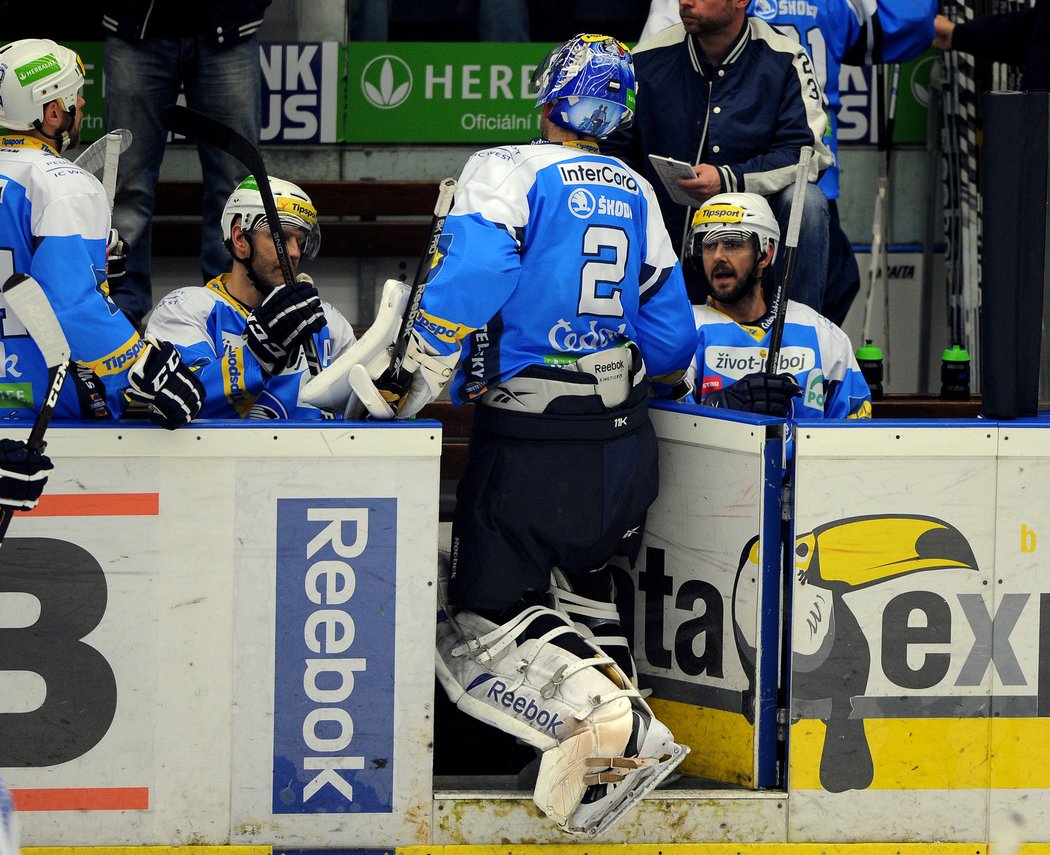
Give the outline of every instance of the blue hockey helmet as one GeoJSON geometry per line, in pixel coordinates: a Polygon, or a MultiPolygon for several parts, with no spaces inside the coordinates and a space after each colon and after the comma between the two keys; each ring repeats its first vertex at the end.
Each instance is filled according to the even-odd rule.
{"type": "Polygon", "coordinates": [[[555,124],[582,135],[604,138],[620,127],[627,127],[633,119],[635,100],[635,78],[630,50],[624,44],[609,36],[594,34],[580,34],[561,45],[549,54],[534,78],[538,92],[536,107],[553,102],[550,118],[555,124]]]}

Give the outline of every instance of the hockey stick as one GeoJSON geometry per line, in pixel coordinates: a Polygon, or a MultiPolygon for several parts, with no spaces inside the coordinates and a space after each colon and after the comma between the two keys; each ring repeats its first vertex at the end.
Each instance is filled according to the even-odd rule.
{"type": "MultiPolygon", "coordinates": [[[[48,370],[49,384],[48,393],[37,415],[26,443],[29,450],[40,452],[44,445],[43,438],[58,400],[68,369],[70,349],[50,302],[37,281],[26,274],[14,273],[0,288],[9,308],[25,328],[41,352],[48,370]]],[[[13,515],[13,509],[0,507],[0,545],[3,540],[13,515]]]]}
{"type": "Polygon", "coordinates": [[[131,131],[127,129],[116,129],[87,147],[72,163],[89,173],[97,174],[106,163],[108,150],[112,145],[110,137],[119,137],[120,141],[119,154],[123,154],[130,146],[133,140],[131,131]]]}
{"type": "MultiPolygon", "coordinates": [[[[881,96],[877,108],[879,112],[878,128],[879,170],[873,217],[872,241],[870,250],[867,292],[865,298],[862,338],[866,341],[872,340],[873,310],[877,283],[881,280],[884,291],[884,335],[886,340],[881,344],[888,349],[889,327],[888,312],[889,308],[886,255],[886,234],[888,227],[888,216],[891,145],[896,104],[897,84],[900,69],[899,64],[895,64],[885,114],[881,96]]],[[[884,68],[879,68],[876,90],[881,95],[885,91],[884,68]]]]}
{"type": "Polygon", "coordinates": [[[102,176],[102,181],[111,214],[114,206],[119,159],[122,152],[123,142],[121,135],[113,133],[107,133],[104,139],[106,143],[105,148],[105,157],[102,176]]]}
{"type": "Polygon", "coordinates": [[[406,306],[394,344],[389,367],[373,382],[365,365],[353,365],[348,376],[351,387],[370,412],[385,411],[388,418],[394,418],[396,413],[389,400],[404,401],[410,381],[402,369],[428,275],[434,265],[438,247],[446,219],[451,209],[457,182],[455,178],[446,178],[441,183],[428,237],[408,297],[406,306]]]}
{"type": "MultiPolygon", "coordinates": [[[[272,238],[285,285],[292,285],[295,280],[287,253],[278,213],[269,183],[269,178],[264,161],[256,145],[226,125],[211,117],[187,107],[173,104],[164,108],[163,117],[165,125],[169,130],[212,146],[233,157],[246,167],[256,180],[266,216],[266,223],[272,238]]],[[[312,336],[303,345],[310,374],[315,376],[321,371],[320,361],[312,336]]]]}
{"type": "Polygon", "coordinates": [[[416,318],[428,275],[433,265],[446,218],[451,208],[454,194],[457,187],[457,179],[449,177],[443,180],[439,187],[439,193],[431,224],[430,235],[420,260],[409,296],[408,304],[395,343],[394,352],[388,372],[396,382],[400,377],[402,366],[416,318]]]}
{"type": "Polygon", "coordinates": [[[773,301],[774,320],[772,325],[765,366],[765,372],[776,373],[788,301],[804,206],[806,186],[809,182],[809,167],[814,148],[807,146],[801,147],[796,174],[786,236],[784,242],[784,263],[781,280],[774,294],[773,301]]]}

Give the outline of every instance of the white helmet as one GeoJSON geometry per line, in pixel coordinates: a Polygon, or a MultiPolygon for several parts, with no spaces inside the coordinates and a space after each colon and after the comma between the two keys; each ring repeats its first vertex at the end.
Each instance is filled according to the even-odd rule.
{"type": "Polygon", "coordinates": [[[77,96],[84,83],[85,73],[83,62],[75,51],[47,39],[22,39],[0,47],[0,126],[15,130],[32,130],[42,122],[44,105],[58,99],[64,111],[76,110],[77,96]]]}
{"type": "Polygon", "coordinates": [[[774,251],[769,263],[774,262],[780,241],[780,228],[766,199],[761,195],[750,193],[724,193],[713,196],[694,213],[691,227],[690,254],[700,258],[700,245],[705,239],[724,236],[757,236],[759,252],[764,256],[772,240],[774,251]]]}
{"type": "MultiPolygon", "coordinates": [[[[301,249],[301,258],[310,259],[316,257],[320,244],[320,231],[316,209],[308,195],[294,183],[270,176],[268,180],[278,213],[281,226],[299,229],[305,232],[306,236],[301,249]]],[[[233,225],[239,222],[243,232],[250,233],[266,225],[266,217],[261,194],[254,176],[250,175],[241,182],[228,199],[222,214],[222,223],[224,238],[229,246],[233,225]]]]}

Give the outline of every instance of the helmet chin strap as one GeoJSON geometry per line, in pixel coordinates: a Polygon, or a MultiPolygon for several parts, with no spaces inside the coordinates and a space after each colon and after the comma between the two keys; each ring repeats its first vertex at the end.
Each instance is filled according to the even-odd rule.
{"type": "Polygon", "coordinates": [[[249,249],[247,257],[242,259],[233,252],[232,240],[228,239],[225,243],[230,254],[234,261],[241,264],[245,267],[248,280],[257,291],[265,297],[274,290],[274,286],[263,281],[261,277],[254,268],[255,249],[251,234],[241,231],[249,249]]]}
{"type": "Polygon", "coordinates": [[[56,134],[50,134],[45,131],[41,120],[37,120],[33,123],[39,133],[48,139],[54,142],[59,153],[64,153],[69,146],[70,142],[69,132],[72,128],[75,122],[76,106],[66,111],[66,120],[63,127],[59,129],[56,134]]]}

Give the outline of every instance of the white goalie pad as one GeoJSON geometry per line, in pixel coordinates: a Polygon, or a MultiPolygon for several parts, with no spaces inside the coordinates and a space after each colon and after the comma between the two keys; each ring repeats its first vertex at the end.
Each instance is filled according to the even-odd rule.
{"type": "Polygon", "coordinates": [[[389,278],[384,285],[379,309],[374,323],[347,351],[305,384],[300,395],[304,403],[334,412],[344,412],[347,418],[360,418],[366,410],[351,389],[350,372],[357,365],[374,380],[390,365],[390,349],[394,344],[407,306],[411,287],[408,283],[389,278]]]}
{"type": "Polygon", "coordinates": [[[568,832],[599,834],[666,776],[689,750],[674,743],[669,731],[657,721],[613,660],[580,635],[565,615],[543,606],[532,606],[501,627],[469,610],[451,616],[447,608],[438,613],[436,675],[449,697],[461,710],[543,751],[533,798],[539,808],[568,832]],[[554,642],[557,637],[571,635],[594,655],[583,659],[554,642]]]}
{"type": "MultiPolygon", "coordinates": [[[[604,652],[613,656],[622,668],[625,663],[629,663],[629,669],[624,669],[632,685],[637,686],[637,671],[629,643],[623,631],[619,613],[615,603],[588,598],[575,592],[567,575],[558,568],[554,568],[551,577],[550,591],[552,608],[568,616],[582,635],[592,641],[604,652]]],[[[644,697],[650,692],[642,691],[640,695],[644,697]]]]}

